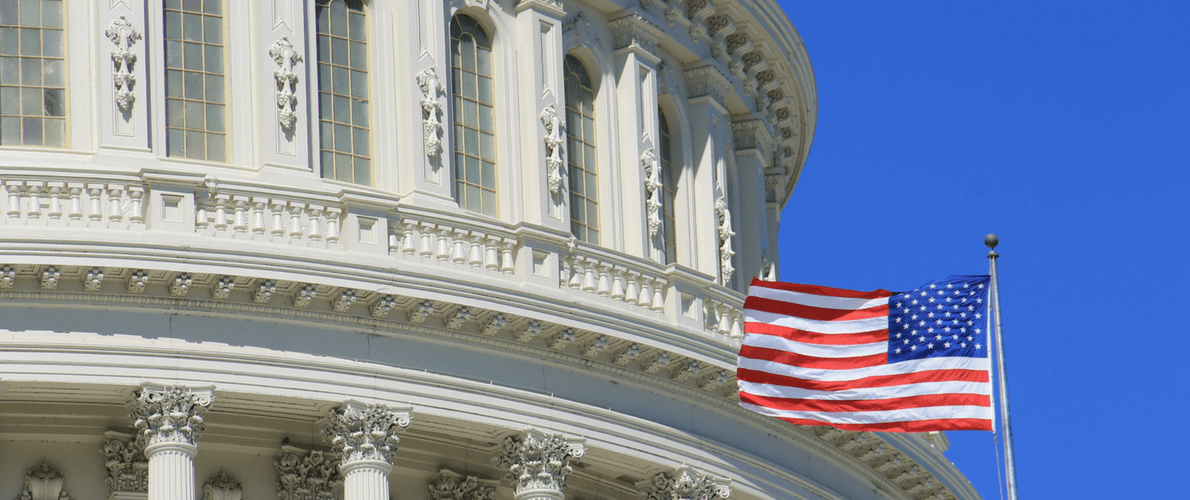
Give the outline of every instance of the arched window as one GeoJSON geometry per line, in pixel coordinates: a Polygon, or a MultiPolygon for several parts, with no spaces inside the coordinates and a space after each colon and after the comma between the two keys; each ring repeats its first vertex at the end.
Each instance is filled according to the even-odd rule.
{"type": "Polygon", "coordinates": [[[491,38],[474,18],[461,14],[453,18],[450,23],[453,109],[456,191],[456,196],[462,208],[492,216],[498,216],[494,103],[491,38]]]}
{"type": "Polygon", "coordinates": [[[166,0],[164,12],[165,63],[167,155],[213,161],[226,161],[227,145],[223,19],[222,14],[223,0],[166,0]]]}
{"type": "Polygon", "coordinates": [[[598,186],[595,141],[595,132],[594,92],[590,76],[581,61],[572,55],[566,55],[565,60],[565,72],[568,151],[572,232],[578,240],[595,244],[599,244],[598,186]]]}
{"type": "Polygon", "coordinates": [[[322,177],[367,185],[372,183],[368,76],[367,25],[361,0],[317,0],[316,5],[318,49],[319,89],[320,161],[322,177]]]}
{"type": "Polygon", "coordinates": [[[63,28],[63,2],[59,0],[33,1],[10,1],[0,2],[0,145],[66,146],[66,101],[63,28]]]}
{"type": "Polygon", "coordinates": [[[665,263],[668,264],[676,262],[677,253],[676,248],[675,197],[679,175],[675,172],[673,161],[671,134],[666,116],[663,110],[659,109],[658,113],[660,129],[660,142],[659,140],[661,177],[663,187],[662,198],[663,225],[665,253],[665,263]]]}

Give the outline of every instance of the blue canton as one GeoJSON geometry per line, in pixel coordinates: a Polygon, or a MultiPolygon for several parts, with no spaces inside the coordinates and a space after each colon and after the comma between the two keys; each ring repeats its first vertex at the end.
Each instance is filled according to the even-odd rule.
{"type": "Polygon", "coordinates": [[[927,284],[914,290],[890,297],[888,323],[889,339],[888,362],[892,363],[909,360],[948,356],[986,357],[988,345],[986,308],[990,282],[989,276],[950,276],[927,284]]]}

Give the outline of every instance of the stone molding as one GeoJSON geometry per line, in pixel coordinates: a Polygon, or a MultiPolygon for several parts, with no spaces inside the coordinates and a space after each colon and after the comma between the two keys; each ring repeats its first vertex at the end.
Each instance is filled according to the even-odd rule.
{"type": "Polygon", "coordinates": [[[205,481],[202,489],[203,493],[202,500],[241,500],[243,496],[243,491],[242,484],[233,477],[221,469],[205,481]]]}
{"type": "Polygon", "coordinates": [[[43,462],[29,471],[24,475],[24,488],[18,496],[16,500],[71,500],[71,496],[66,491],[64,478],[61,472],[47,462],[43,462]]]}
{"type": "Polygon", "coordinates": [[[685,70],[685,75],[687,86],[687,97],[691,99],[705,96],[709,96],[726,109],[726,97],[733,88],[731,81],[719,68],[712,64],[706,64],[685,70]]]}
{"type": "Polygon", "coordinates": [[[144,443],[146,447],[167,443],[178,443],[194,446],[206,426],[202,415],[208,410],[214,400],[214,396],[209,389],[197,390],[181,387],[167,387],[145,385],[135,396],[129,405],[130,417],[135,427],[139,430],[138,441],[144,443]]]}
{"type": "Polygon", "coordinates": [[[560,494],[565,486],[567,478],[573,470],[570,464],[583,456],[585,451],[583,438],[568,438],[558,434],[550,434],[531,429],[517,436],[509,436],[504,439],[502,449],[492,457],[493,464],[500,468],[508,471],[507,477],[512,483],[518,498],[538,492],[551,492],[560,494]]]}
{"type": "Polygon", "coordinates": [[[654,57],[658,59],[659,53],[657,45],[665,35],[664,31],[658,26],[639,14],[635,13],[630,14],[611,20],[609,26],[613,34],[613,50],[620,50],[634,46],[654,57]]]}
{"type": "Polygon", "coordinates": [[[731,480],[712,477],[684,465],[670,472],[657,474],[650,479],[637,484],[640,500],[712,500],[716,498],[729,498],[731,491],[731,480]]]}
{"type": "Polygon", "coordinates": [[[135,99],[133,88],[136,83],[134,68],[137,56],[132,47],[137,41],[142,39],[142,35],[125,16],[120,16],[109,24],[103,33],[115,46],[111,51],[111,59],[114,65],[113,74],[113,80],[115,100],[120,110],[126,113],[131,112],[135,99]]]}
{"type": "MultiPolygon", "coordinates": [[[[143,445],[135,440],[129,441],[112,438],[105,441],[101,451],[105,461],[106,476],[105,480],[111,493],[124,492],[137,492],[148,493],[148,461],[144,454],[143,445]]],[[[114,433],[108,432],[109,437],[114,437],[114,433]]]]}
{"type": "Polygon", "coordinates": [[[384,405],[378,405],[349,401],[340,408],[333,410],[323,422],[323,437],[341,457],[341,466],[346,467],[353,463],[363,461],[379,461],[391,465],[393,456],[397,451],[400,440],[398,433],[409,426],[412,414],[406,409],[394,410],[384,405]]]}
{"type": "Polygon", "coordinates": [[[543,125],[546,132],[542,138],[545,144],[547,171],[547,183],[550,194],[561,197],[563,180],[564,147],[566,135],[562,119],[552,103],[543,108],[538,118],[543,125]]]}
{"type": "Polygon", "coordinates": [[[419,101],[422,111],[423,130],[425,151],[426,156],[433,157],[439,156],[442,151],[441,139],[442,131],[439,115],[443,114],[443,110],[439,95],[445,93],[445,89],[434,68],[430,67],[421,71],[415,76],[415,80],[423,96],[419,101]]]}
{"type": "Polygon", "coordinates": [[[282,454],[275,463],[277,475],[278,500],[333,500],[337,498],[336,491],[342,487],[344,480],[334,459],[320,451],[305,452],[297,447],[282,445],[282,454]]]}
{"type": "Polygon", "coordinates": [[[717,227],[720,244],[719,252],[720,258],[720,275],[721,283],[725,285],[729,282],[734,272],[734,255],[733,238],[736,234],[732,227],[732,217],[725,198],[721,196],[716,200],[714,208],[718,219],[717,227]]]}
{"type": "Polygon", "coordinates": [[[273,59],[277,66],[274,73],[277,114],[278,122],[282,128],[288,131],[293,131],[297,118],[296,110],[299,76],[294,67],[303,60],[303,56],[296,49],[287,37],[282,37],[273,43],[268,52],[269,56],[273,59]]]}
{"type": "Polygon", "coordinates": [[[438,476],[431,480],[428,485],[430,500],[497,500],[496,487],[498,481],[480,479],[474,476],[466,475],[447,469],[441,469],[438,476]]]}

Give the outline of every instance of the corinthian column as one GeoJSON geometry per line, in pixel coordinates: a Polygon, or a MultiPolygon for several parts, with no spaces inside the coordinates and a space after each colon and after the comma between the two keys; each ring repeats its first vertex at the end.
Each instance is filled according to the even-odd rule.
{"type": "Polygon", "coordinates": [[[562,500],[566,497],[563,492],[567,476],[573,470],[569,463],[582,457],[584,453],[584,438],[567,438],[560,435],[548,434],[534,430],[527,430],[522,435],[507,437],[504,442],[503,451],[496,454],[492,460],[495,465],[508,470],[515,490],[514,500],[562,500]]]}
{"type": "Polygon", "coordinates": [[[671,472],[657,474],[652,479],[643,481],[638,484],[640,500],[712,500],[716,498],[729,498],[731,490],[730,480],[714,478],[683,465],[671,472]]]}
{"type": "Polygon", "coordinates": [[[202,415],[212,404],[214,397],[209,389],[197,390],[179,387],[144,386],[130,404],[130,417],[139,432],[138,439],[144,443],[144,454],[148,461],[148,500],[195,500],[195,488],[193,459],[197,451],[196,442],[205,427],[202,415]]]}
{"type": "Polygon", "coordinates": [[[341,456],[340,470],[344,477],[344,500],[389,500],[389,483],[388,476],[392,466],[391,460],[399,445],[398,431],[404,430],[410,423],[411,415],[408,409],[395,410],[383,405],[373,405],[351,401],[346,403],[343,407],[332,411],[324,423],[323,436],[341,456]]]}

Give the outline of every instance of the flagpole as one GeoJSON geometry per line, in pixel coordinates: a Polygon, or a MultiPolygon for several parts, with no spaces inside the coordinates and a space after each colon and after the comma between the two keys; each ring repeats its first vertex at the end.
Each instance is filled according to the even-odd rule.
{"type": "Polygon", "coordinates": [[[997,265],[998,253],[994,250],[998,243],[998,237],[994,234],[988,234],[984,241],[989,250],[988,255],[990,266],[992,309],[994,311],[998,382],[1000,395],[1000,403],[1001,425],[1004,437],[1005,459],[1008,500],[1018,500],[1017,492],[1015,462],[1009,406],[1004,343],[1001,321],[997,265]]]}

